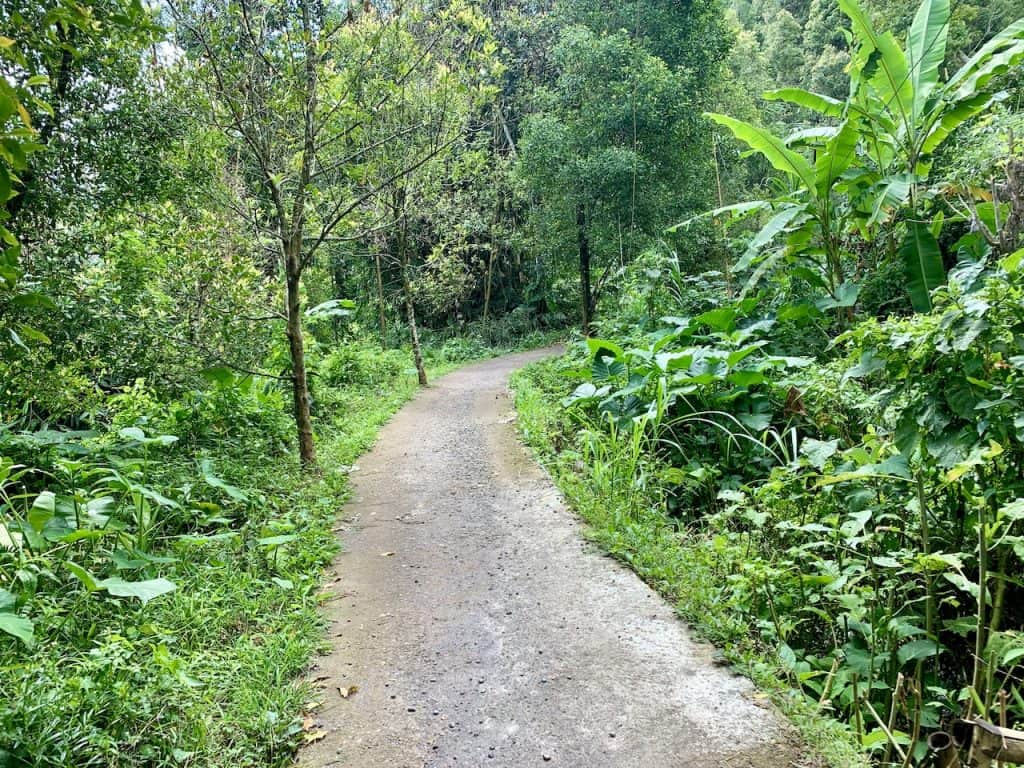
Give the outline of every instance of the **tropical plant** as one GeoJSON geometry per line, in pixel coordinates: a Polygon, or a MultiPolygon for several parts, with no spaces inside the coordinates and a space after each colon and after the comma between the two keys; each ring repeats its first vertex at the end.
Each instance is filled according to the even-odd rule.
{"type": "Polygon", "coordinates": [[[1014,22],[984,45],[944,82],[939,73],[945,59],[950,11],[949,0],[923,0],[908,31],[905,49],[901,48],[891,32],[879,33],[856,0],[843,0],[839,5],[852,22],[856,46],[850,69],[850,96],[844,101],[798,88],[785,88],[764,94],[768,99],[782,100],[811,110],[830,123],[797,132],[784,139],[750,123],[717,114],[708,115],[786,176],[791,188],[775,199],[722,207],[704,215],[742,215],[768,210],[772,212],[735,268],[742,270],[758,265],[748,282],[748,290],[782,259],[799,262],[795,273],[829,292],[823,307],[852,307],[859,287],[847,281],[845,265],[853,259],[848,238],[855,233],[872,240],[881,224],[898,217],[906,221],[901,251],[908,278],[908,290],[915,309],[926,311],[931,307],[930,292],[946,279],[941,253],[930,219],[925,221],[921,187],[928,179],[932,158],[955,129],[1007,96],[987,89],[991,82],[1024,58],[1024,19],[1014,22]],[[782,235],[785,244],[765,252],[782,235]],[[811,149],[813,162],[798,150],[811,149]]]}

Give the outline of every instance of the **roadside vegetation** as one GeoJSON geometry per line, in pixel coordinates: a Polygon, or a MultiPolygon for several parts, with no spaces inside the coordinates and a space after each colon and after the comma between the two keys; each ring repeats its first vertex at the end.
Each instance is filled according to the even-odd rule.
{"type": "Polygon", "coordinates": [[[850,736],[824,739],[824,752],[848,765],[848,743],[878,764],[910,766],[931,762],[927,738],[963,717],[1010,725],[1024,719],[1021,590],[1023,528],[1021,395],[1024,205],[1016,114],[995,106],[1013,101],[1024,48],[1024,21],[1013,22],[960,62],[947,61],[952,14],[947,1],[923,0],[907,29],[884,30],[853,0],[840,1],[851,35],[841,98],[789,86],[765,94],[801,115],[789,134],[723,114],[707,115],[774,170],[772,196],[722,206],[672,227],[676,233],[710,228],[728,241],[715,271],[695,272],[682,254],[654,248],[626,274],[622,291],[563,360],[537,364],[518,378],[521,424],[603,546],[677,601],[683,615],[758,679],[785,682],[780,698],[811,738],[832,733],[819,718],[837,719],[850,736]]]}

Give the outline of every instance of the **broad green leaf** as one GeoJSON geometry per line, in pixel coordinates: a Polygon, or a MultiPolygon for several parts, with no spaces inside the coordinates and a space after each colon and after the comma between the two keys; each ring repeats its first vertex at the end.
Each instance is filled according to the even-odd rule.
{"type": "Polygon", "coordinates": [[[305,315],[310,318],[329,317],[341,317],[351,315],[356,306],[355,302],[351,300],[341,299],[331,299],[306,310],[305,315]]]}
{"type": "Polygon", "coordinates": [[[757,257],[765,246],[771,243],[777,235],[781,232],[804,210],[803,206],[792,205],[784,207],[775,214],[754,237],[750,242],[746,250],[737,263],[733,266],[734,271],[738,272],[746,270],[757,257]]]}
{"type": "Polygon", "coordinates": [[[212,367],[200,371],[200,375],[209,381],[223,387],[229,386],[235,382],[235,374],[231,369],[224,367],[212,367]]]}
{"type": "Polygon", "coordinates": [[[765,92],[762,97],[768,100],[779,100],[788,102],[795,105],[804,107],[828,117],[837,118],[842,117],[845,107],[845,102],[828,96],[811,92],[801,88],[793,87],[789,87],[765,92]]]}
{"type": "Polygon", "coordinates": [[[23,307],[51,309],[56,309],[56,306],[52,299],[44,294],[37,292],[25,292],[14,296],[11,300],[11,304],[16,306],[23,307]]]}
{"type": "Polygon", "coordinates": [[[761,372],[753,370],[739,370],[731,373],[726,377],[728,382],[733,385],[739,387],[748,387],[761,384],[767,381],[767,377],[761,372]]]}
{"type": "Polygon", "coordinates": [[[0,612],[0,631],[19,639],[27,648],[31,648],[35,645],[34,626],[31,620],[14,613],[4,612],[0,612]]]}
{"type": "Polygon", "coordinates": [[[135,427],[125,427],[118,431],[119,436],[127,440],[131,440],[141,442],[146,442],[146,436],[142,429],[135,427]]]}
{"type": "Polygon", "coordinates": [[[762,260],[751,274],[740,293],[740,298],[745,299],[755,289],[762,279],[784,259],[787,251],[783,248],[778,248],[774,252],[770,252],[767,257],[762,260]]]}
{"type": "Polygon", "coordinates": [[[875,51],[878,55],[878,73],[872,76],[870,81],[887,110],[896,116],[898,120],[909,132],[911,128],[912,104],[912,89],[906,57],[891,33],[879,34],[864,11],[855,0],[839,0],[840,9],[851,19],[853,32],[863,46],[859,54],[865,60],[875,51]]]}
{"type": "Polygon", "coordinates": [[[1019,270],[1022,263],[1024,263],[1024,248],[1021,248],[1000,261],[1000,265],[1002,269],[1011,274],[1015,273],[1019,270]]]}
{"type": "Polygon", "coordinates": [[[734,328],[738,317],[737,311],[731,307],[722,307],[703,313],[693,319],[697,324],[709,326],[712,330],[727,332],[734,328]]]}
{"type": "Polygon", "coordinates": [[[298,536],[294,534],[281,534],[283,535],[278,535],[266,537],[257,540],[257,544],[261,546],[274,547],[296,540],[298,536]]]}
{"type": "Polygon", "coordinates": [[[962,100],[953,107],[942,112],[941,116],[929,129],[922,146],[922,155],[931,155],[953,131],[972,118],[988,110],[991,105],[1008,97],[1006,93],[991,94],[983,93],[962,100]]]}
{"type": "Polygon", "coordinates": [[[795,144],[800,144],[819,145],[832,138],[837,134],[837,128],[832,126],[816,126],[808,128],[803,128],[795,131],[786,136],[784,141],[787,146],[791,147],[795,144]]]}
{"type": "Polygon", "coordinates": [[[249,503],[249,497],[240,489],[233,485],[229,484],[214,474],[213,470],[212,463],[209,459],[203,459],[200,464],[203,478],[207,484],[224,492],[232,499],[239,502],[245,503],[249,503]]]}
{"type": "Polygon", "coordinates": [[[910,68],[911,83],[913,91],[913,118],[915,125],[924,113],[925,105],[938,83],[939,69],[945,57],[950,14],[950,0],[922,0],[909,31],[907,42],[907,61],[910,68]]]}
{"type": "Polygon", "coordinates": [[[830,309],[846,308],[855,306],[860,292],[860,285],[847,281],[840,285],[836,290],[834,296],[828,296],[816,302],[816,306],[823,311],[830,309]]]}
{"type": "Polygon", "coordinates": [[[590,353],[595,356],[611,356],[618,360],[625,360],[625,351],[621,346],[609,340],[594,338],[588,338],[586,341],[590,353]]]}
{"type": "Polygon", "coordinates": [[[978,87],[982,86],[992,76],[1003,68],[1008,68],[1020,54],[1022,41],[1024,41],[1024,18],[1020,18],[1009,25],[984,45],[973,55],[964,64],[946,83],[947,92],[954,89],[953,99],[959,100],[973,96],[978,87]]]}
{"type": "Polygon", "coordinates": [[[31,341],[43,344],[50,344],[51,342],[48,336],[34,327],[24,324],[18,324],[18,330],[21,336],[31,341]]]}
{"type": "Polygon", "coordinates": [[[28,513],[28,521],[32,527],[37,533],[41,532],[48,521],[52,519],[55,513],[55,495],[50,491],[43,491],[35,499],[28,513]]]}
{"type": "Polygon", "coordinates": [[[130,582],[118,577],[111,577],[98,582],[98,588],[106,590],[110,595],[121,597],[136,597],[144,604],[155,598],[175,590],[177,585],[163,578],[143,581],[130,582]]]}
{"type": "Polygon", "coordinates": [[[594,357],[591,366],[591,377],[594,382],[602,382],[622,376],[626,371],[625,363],[620,359],[616,359],[609,355],[599,355],[594,357]]]}
{"type": "Polygon", "coordinates": [[[856,158],[856,151],[860,138],[859,123],[854,119],[847,119],[842,124],[837,132],[826,144],[823,150],[818,155],[815,165],[815,172],[818,195],[822,198],[826,197],[834,184],[851,165],[856,158]]]}
{"type": "Polygon", "coordinates": [[[915,312],[927,312],[932,309],[931,292],[945,282],[946,274],[939,245],[927,224],[920,222],[908,222],[906,235],[900,250],[907,276],[907,287],[915,312]]]}
{"type": "Polygon", "coordinates": [[[88,570],[74,562],[69,560],[65,562],[65,567],[84,585],[88,592],[95,592],[100,588],[97,580],[88,570]]]}
{"type": "Polygon", "coordinates": [[[771,209],[771,203],[767,201],[748,201],[724,206],[704,212],[668,228],[666,232],[674,232],[681,228],[685,228],[697,221],[707,218],[715,218],[723,214],[733,214],[737,218],[742,218],[758,211],[771,209]]]}
{"type": "Polygon", "coordinates": [[[801,455],[805,456],[816,469],[821,471],[824,467],[829,458],[836,454],[838,450],[838,440],[822,441],[812,438],[805,438],[800,447],[800,451],[801,455]]]}
{"type": "Polygon", "coordinates": [[[912,187],[917,177],[911,174],[903,173],[888,177],[879,183],[872,191],[870,213],[867,223],[869,227],[873,226],[887,218],[890,212],[902,206],[908,198],[912,187]]]}
{"type": "Polygon", "coordinates": [[[815,179],[814,170],[808,160],[798,153],[786,147],[784,141],[765,129],[727,116],[715,113],[706,113],[706,117],[730,129],[735,137],[761,154],[779,171],[798,177],[806,188],[813,194],[815,190],[815,179]]]}
{"type": "Polygon", "coordinates": [[[897,656],[901,665],[927,658],[937,655],[941,651],[941,647],[934,640],[926,639],[918,639],[907,643],[900,647],[897,651],[897,656]]]}

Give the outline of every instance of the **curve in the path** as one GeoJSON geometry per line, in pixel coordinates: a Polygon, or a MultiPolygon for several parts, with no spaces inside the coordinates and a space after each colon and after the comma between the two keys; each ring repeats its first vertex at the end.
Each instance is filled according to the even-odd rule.
{"type": "Polygon", "coordinates": [[[304,767],[378,768],[568,766],[575,768],[672,768],[686,766],[777,768],[804,764],[805,758],[793,734],[770,706],[755,696],[749,681],[713,664],[709,647],[693,642],[669,606],[630,571],[592,550],[548,477],[517,442],[507,378],[514,369],[552,352],[540,351],[509,356],[469,366],[442,379],[411,402],[384,428],[374,449],[361,460],[354,476],[354,499],[345,509],[344,551],[333,564],[327,608],[333,652],[319,660],[312,674],[323,700],[313,716],[324,736],[301,751],[299,764],[304,767]]]}

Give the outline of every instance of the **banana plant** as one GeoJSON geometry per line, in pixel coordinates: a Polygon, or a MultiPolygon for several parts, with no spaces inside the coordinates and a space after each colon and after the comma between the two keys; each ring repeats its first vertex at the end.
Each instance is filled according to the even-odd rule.
{"type": "Polygon", "coordinates": [[[712,113],[710,119],[729,128],[738,139],[763,156],[792,181],[794,191],[775,200],[760,202],[776,211],[751,242],[751,246],[735,268],[739,271],[758,263],[748,287],[783,257],[796,257],[820,268],[818,274],[836,306],[845,306],[856,291],[844,285],[842,238],[855,232],[870,240],[881,226],[898,218],[907,222],[901,253],[906,268],[911,302],[917,311],[931,310],[931,291],[946,280],[941,251],[931,227],[921,218],[919,189],[928,179],[934,154],[957,128],[1008,96],[988,89],[993,80],[1024,60],[1024,18],[1012,23],[983,46],[944,82],[939,76],[946,56],[950,0],[924,0],[917,11],[902,48],[891,32],[879,33],[856,0],[840,0],[840,7],[850,20],[855,44],[850,67],[850,94],[845,101],[793,87],[765,93],[767,99],[785,101],[811,110],[829,123],[782,139],[760,127],[712,113]],[[761,253],[782,235],[786,236],[786,246],[761,253]],[[800,148],[813,150],[814,163],[800,152],[800,148]]]}
{"type": "Polygon", "coordinates": [[[992,80],[1024,60],[1024,18],[1013,22],[983,46],[944,82],[939,75],[945,61],[951,9],[949,0],[923,0],[917,11],[902,48],[891,32],[879,33],[856,0],[840,0],[840,9],[849,17],[856,45],[850,66],[850,96],[846,103],[798,89],[782,89],[765,95],[802,106],[830,119],[853,114],[860,116],[865,136],[861,149],[868,167],[860,183],[869,182],[868,193],[860,199],[858,222],[861,233],[870,238],[873,227],[898,210],[908,223],[900,252],[907,274],[909,295],[916,311],[931,311],[931,291],[946,281],[941,251],[930,227],[922,219],[918,188],[928,180],[933,156],[958,127],[1007,98],[1006,92],[987,90],[992,80]]]}
{"type": "Polygon", "coordinates": [[[817,131],[805,132],[783,139],[764,128],[721,114],[707,113],[706,117],[730,130],[736,138],[761,155],[790,180],[790,190],[772,200],[758,201],[723,207],[680,223],[673,230],[687,226],[701,217],[727,214],[740,217],[765,210],[772,212],[767,222],[754,237],[733,269],[738,273],[754,268],[741,295],[748,294],[769,271],[784,261],[796,262],[796,271],[804,279],[829,293],[823,305],[831,308],[852,306],[856,296],[846,278],[844,236],[849,226],[848,182],[846,177],[857,159],[857,149],[862,140],[862,120],[854,113],[841,114],[842,122],[837,126],[817,131]],[[813,150],[813,161],[802,153],[801,149],[813,150]],[[783,245],[774,246],[780,239],[783,245]]]}

